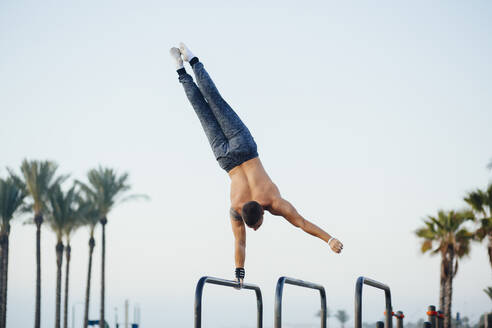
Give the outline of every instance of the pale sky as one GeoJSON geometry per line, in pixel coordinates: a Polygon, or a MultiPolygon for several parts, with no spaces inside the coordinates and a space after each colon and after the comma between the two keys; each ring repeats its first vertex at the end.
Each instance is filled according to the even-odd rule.
{"type": "MultiPolygon", "coordinates": [[[[142,327],[191,327],[193,320],[194,286],[202,275],[233,278],[233,239],[228,217],[229,178],[217,165],[200,125],[180,86],[168,49],[184,40],[202,61],[221,92],[246,123],[257,141],[262,162],[284,197],[293,203],[299,212],[344,242],[343,254],[334,255],[326,244],[296,229],[282,219],[268,215],[260,230],[247,232],[246,280],[262,287],[264,302],[264,327],[273,327],[274,288],[278,278],[284,275],[324,284],[330,310],[347,309],[352,326],[355,278],[362,275],[387,283],[392,289],[394,310],[402,310],[410,322],[424,317],[427,305],[438,303],[439,258],[419,254],[419,242],[413,233],[424,217],[441,209],[458,209],[464,206],[463,195],[477,187],[484,188],[492,176],[485,166],[492,158],[492,63],[492,3],[488,1],[413,1],[408,3],[389,1],[267,1],[249,1],[238,6],[229,1],[67,1],[5,1],[0,2],[0,175],[5,176],[7,167],[18,168],[23,158],[55,160],[61,171],[83,180],[86,172],[99,164],[129,172],[134,192],[148,194],[152,200],[123,204],[110,213],[107,231],[107,317],[113,326],[116,306],[121,322],[124,300],[140,304],[142,327]]],[[[8,327],[31,327],[34,321],[35,229],[17,220],[12,229],[10,247],[8,311],[8,327]]],[[[462,261],[454,284],[453,311],[469,316],[473,322],[492,306],[483,289],[492,284],[485,244],[473,244],[471,256],[462,261]]],[[[253,293],[206,286],[202,327],[254,327],[256,313],[253,293]]],[[[88,232],[82,228],[73,239],[69,313],[74,305],[76,326],[81,327],[88,252],[88,232]]],[[[55,238],[45,225],[42,238],[42,327],[53,326],[55,310],[55,238]]],[[[288,286],[284,295],[284,323],[317,326],[318,293],[288,286]]],[[[368,289],[364,297],[363,321],[373,322],[383,317],[384,301],[382,293],[368,289]]],[[[99,317],[100,233],[98,229],[93,270],[91,318],[99,317]]],[[[339,327],[331,317],[330,327],[339,327]]]]}

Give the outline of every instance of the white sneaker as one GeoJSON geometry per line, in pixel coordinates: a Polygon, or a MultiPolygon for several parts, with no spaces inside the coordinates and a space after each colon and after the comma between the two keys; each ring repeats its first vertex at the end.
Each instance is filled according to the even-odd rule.
{"type": "Polygon", "coordinates": [[[180,51],[182,56],[184,60],[188,62],[195,57],[196,57],[190,50],[182,41],[180,44],[180,51]]]}
{"type": "Polygon", "coordinates": [[[170,50],[170,54],[176,61],[176,66],[177,70],[178,70],[184,67],[183,65],[183,61],[180,49],[176,48],[177,47],[172,47],[170,50]]]}

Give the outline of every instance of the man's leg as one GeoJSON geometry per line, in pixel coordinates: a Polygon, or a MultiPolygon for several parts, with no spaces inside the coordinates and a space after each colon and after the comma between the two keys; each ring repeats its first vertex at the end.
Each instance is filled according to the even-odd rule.
{"type": "Polygon", "coordinates": [[[195,75],[198,86],[203,95],[210,106],[210,107],[221,127],[225,135],[229,140],[241,133],[251,134],[239,117],[229,105],[222,97],[203,65],[196,56],[194,56],[184,44],[181,44],[180,50],[185,60],[189,61],[195,75]]]}
{"type": "Polygon", "coordinates": [[[201,92],[189,74],[188,75],[180,62],[180,54],[177,48],[171,48],[171,54],[177,61],[177,70],[179,77],[179,81],[183,86],[186,95],[196,113],[203,128],[216,158],[219,162],[220,166],[227,171],[231,169],[232,162],[227,156],[229,145],[228,141],[223,132],[218,122],[201,92]],[[177,49],[174,52],[173,49],[177,49]]]}

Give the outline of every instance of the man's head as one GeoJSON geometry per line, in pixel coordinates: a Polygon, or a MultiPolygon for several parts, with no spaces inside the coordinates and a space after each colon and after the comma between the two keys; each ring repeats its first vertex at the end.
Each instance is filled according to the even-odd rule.
{"type": "Polygon", "coordinates": [[[264,212],[263,208],[258,202],[254,201],[250,201],[250,202],[245,203],[242,208],[242,217],[247,226],[248,226],[253,229],[256,230],[260,227],[263,221],[263,216],[264,212]]]}

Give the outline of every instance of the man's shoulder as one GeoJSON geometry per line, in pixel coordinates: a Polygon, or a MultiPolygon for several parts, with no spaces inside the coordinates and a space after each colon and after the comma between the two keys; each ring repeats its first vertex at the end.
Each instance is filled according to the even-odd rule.
{"type": "Polygon", "coordinates": [[[243,221],[242,217],[232,206],[230,209],[230,214],[231,218],[237,221],[243,221]]]}

